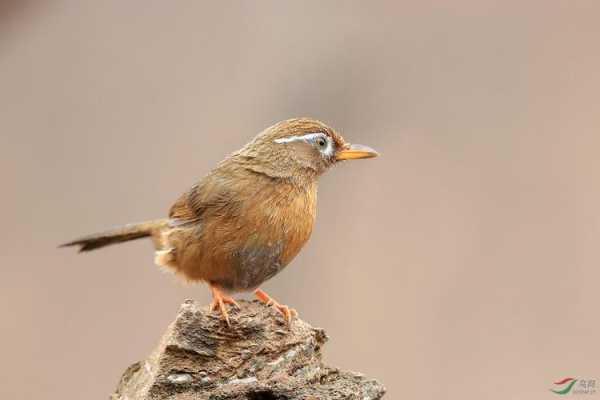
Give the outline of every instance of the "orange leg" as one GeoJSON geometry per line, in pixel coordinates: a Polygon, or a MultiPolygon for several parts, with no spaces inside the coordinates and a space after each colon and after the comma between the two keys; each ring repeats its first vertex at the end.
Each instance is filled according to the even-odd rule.
{"type": "Polygon", "coordinates": [[[256,297],[262,302],[268,306],[271,306],[278,310],[284,317],[287,323],[290,324],[293,317],[297,317],[297,311],[285,305],[280,304],[272,298],[265,292],[258,288],[255,292],[256,297]]]}
{"type": "Polygon", "coordinates": [[[210,307],[211,311],[219,309],[228,326],[232,326],[230,324],[228,313],[225,304],[229,304],[234,306],[239,309],[240,308],[236,301],[232,298],[226,295],[217,287],[209,284],[213,297],[210,307]]]}

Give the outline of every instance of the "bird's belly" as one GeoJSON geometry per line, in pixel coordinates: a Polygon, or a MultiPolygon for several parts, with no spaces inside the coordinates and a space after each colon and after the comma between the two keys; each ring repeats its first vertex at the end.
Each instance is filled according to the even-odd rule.
{"type": "Polygon", "coordinates": [[[164,233],[162,250],[157,253],[157,263],[170,267],[189,281],[207,281],[229,292],[248,291],[256,288],[279,272],[293,260],[310,236],[312,229],[312,219],[305,218],[286,220],[282,219],[259,224],[251,220],[222,221],[197,225],[192,227],[173,229],[164,233]],[[296,221],[292,226],[289,221],[296,221]]]}
{"type": "Polygon", "coordinates": [[[264,282],[274,276],[279,272],[288,264],[281,258],[285,249],[285,240],[278,240],[265,244],[258,244],[250,240],[238,250],[234,252],[230,262],[231,275],[226,279],[216,283],[220,286],[228,290],[237,291],[251,290],[256,288],[264,282]]]}

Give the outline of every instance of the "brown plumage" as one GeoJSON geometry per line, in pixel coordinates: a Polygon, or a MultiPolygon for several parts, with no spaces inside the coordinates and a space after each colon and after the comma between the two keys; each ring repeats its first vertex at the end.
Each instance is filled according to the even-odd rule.
{"type": "Polygon", "coordinates": [[[368,147],[348,144],[339,134],[321,122],[306,117],[283,121],[263,131],[244,147],[227,158],[175,202],[167,218],[138,224],[132,224],[99,234],[87,236],[68,243],[62,246],[80,246],[80,251],[88,251],[112,244],[144,237],[152,237],[156,248],[156,264],[172,269],[188,281],[203,281],[209,284],[213,293],[213,309],[218,308],[229,323],[225,304],[238,305],[226,293],[254,290],[259,299],[276,307],[289,322],[294,311],[277,303],[258,288],[265,281],[271,278],[292,261],[310,237],[315,219],[317,199],[317,178],[333,165],[342,160],[376,157],[377,153],[368,147]]]}

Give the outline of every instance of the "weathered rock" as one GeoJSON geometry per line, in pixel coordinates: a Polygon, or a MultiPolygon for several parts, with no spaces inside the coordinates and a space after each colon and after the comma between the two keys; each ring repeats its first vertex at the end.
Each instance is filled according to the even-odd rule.
{"type": "Polygon", "coordinates": [[[241,310],[230,310],[231,328],[227,327],[218,314],[209,312],[207,308],[202,309],[193,301],[189,300],[183,303],[175,320],[169,327],[158,346],[147,360],[133,364],[124,373],[115,393],[111,396],[112,400],[164,399],[181,400],[270,400],[301,400],[352,399],[373,400],[382,398],[385,390],[378,382],[352,372],[343,371],[323,365],[321,358],[321,348],[327,339],[326,333],[296,318],[289,328],[276,311],[257,302],[240,302],[241,310]]]}

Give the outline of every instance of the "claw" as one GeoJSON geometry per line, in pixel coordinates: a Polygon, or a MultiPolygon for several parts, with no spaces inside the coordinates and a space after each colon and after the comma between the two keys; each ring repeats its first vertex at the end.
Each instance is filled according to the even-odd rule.
{"type": "Polygon", "coordinates": [[[211,290],[213,295],[213,299],[210,305],[210,310],[213,311],[219,310],[220,311],[228,326],[231,327],[228,313],[225,304],[231,305],[240,310],[239,304],[232,298],[226,295],[218,288],[216,286],[210,285],[211,290]]]}
{"type": "Polygon", "coordinates": [[[291,326],[292,318],[299,316],[296,310],[291,308],[286,305],[280,304],[272,298],[265,292],[259,289],[258,288],[255,292],[256,297],[262,302],[266,305],[274,308],[282,314],[287,324],[291,326]]]}

